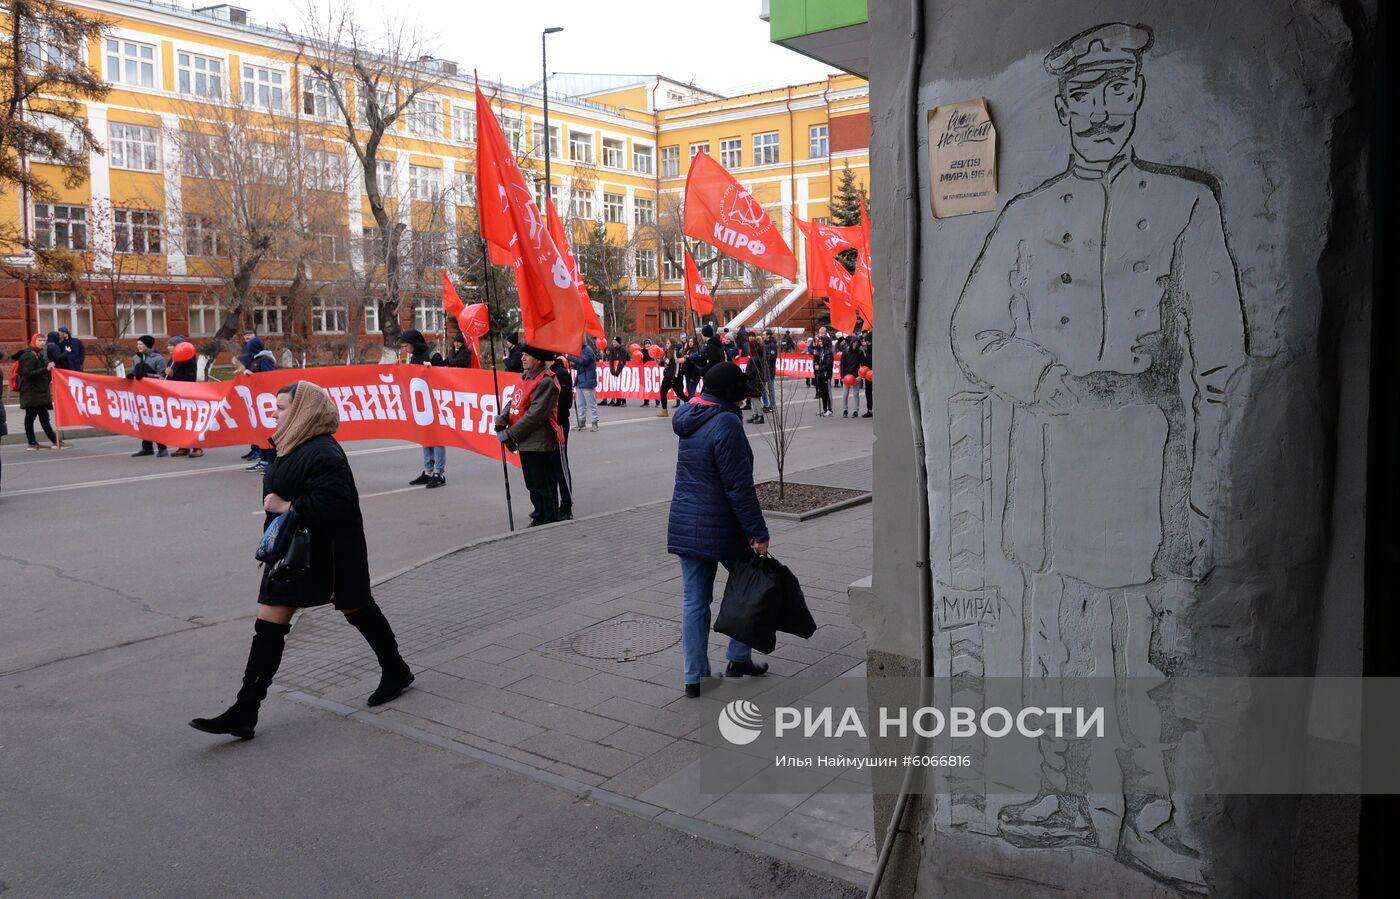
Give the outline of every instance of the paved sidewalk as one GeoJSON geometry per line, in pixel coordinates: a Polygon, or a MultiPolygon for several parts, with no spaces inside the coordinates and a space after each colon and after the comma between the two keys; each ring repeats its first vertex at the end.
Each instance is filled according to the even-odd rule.
{"type": "MultiPolygon", "coordinates": [[[[701,758],[720,751],[704,741],[724,701],[768,691],[778,694],[785,680],[801,675],[804,685],[864,674],[864,643],[847,616],[846,588],[871,572],[871,507],[867,504],[802,523],[770,520],[774,554],[797,573],[819,629],[808,642],[781,634],[767,679],[721,680],[698,701],[683,697],[679,624],[682,591],[677,562],[664,551],[668,503],[664,502],[484,541],[386,579],[375,592],[399,636],[402,652],[419,674],[414,688],[388,707],[371,712],[362,703],[378,678],[377,664],[356,632],[329,608],[311,610],[297,619],[277,683],[291,697],[525,773],[597,800],[709,838],[781,857],[857,882],[874,864],[873,812],[867,786],[832,776],[774,787],[787,792],[756,795],[755,783],[771,784],[774,770],[754,754],[732,753],[751,781],[728,795],[699,792],[701,758]]],[[[871,464],[869,456],[790,474],[794,482],[870,488],[871,464]]],[[[720,672],[726,638],[712,633],[711,657],[720,672]]]]}

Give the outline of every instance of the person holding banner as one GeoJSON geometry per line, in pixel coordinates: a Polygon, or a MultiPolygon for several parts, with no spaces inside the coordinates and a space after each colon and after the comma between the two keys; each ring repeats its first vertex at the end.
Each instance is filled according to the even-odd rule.
{"type": "Polygon", "coordinates": [[[448,367],[465,368],[471,368],[473,364],[473,357],[471,349],[467,344],[464,336],[459,332],[453,336],[451,354],[447,361],[448,367]]]}
{"type": "MultiPolygon", "coordinates": [[[[424,486],[429,489],[445,486],[446,446],[422,446],[423,469],[420,475],[409,481],[410,486],[424,486]]],[[[420,331],[416,329],[409,329],[401,332],[399,339],[402,345],[407,345],[410,349],[410,356],[408,364],[428,366],[446,366],[445,362],[440,354],[433,352],[420,331]]]]}
{"type": "Polygon", "coordinates": [[[31,344],[14,355],[19,382],[20,404],[25,413],[24,426],[28,449],[34,452],[43,448],[37,441],[34,429],[35,420],[39,422],[53,449],[59,448],[58,439],[52,426],[49,415],[53,408],[52,377],[53,363],[49,362],[40,348],[45,346],[43,335],[35,334],[31,340],[31,344]]]}
{"type": "MultiPolygon", "coordinates": [[[[190,343],[182,336],[173,336],[168,339],[167,347],[171,361],[164,376],[168,380],[194,383],[197,379],[198,367],[194,345],[190,343]]],[[[204,456],[204,449],[197,447],[191,448],[179,448],[171,455],[196,458],[204,456]]]]}
{"type": "MultiPolygon", "coordinates": [[[[671,428],[680,439],[673,496],[668,520],[667,551],[679,557],[683,586],[682,633],[684,688],[686,697],[700,697],[702,679],[711,676],[708,649],[714,582],[720,563],[729,570],[734,562],[751,551],[761,556],[768,551],[769,535],[754,485],[752,448],[744,429],[738,404],[750,393],[745,374],[735,363],[723,362],[708,369],[702,395],[676,411],[671,428]]],[[[732,638],[727,647],[725,677],[760,676],[768,671],[767,663],[753,663],[751,647],[732,638]]]]}
{"type": "Polygon", "coordinates": [[[241,687],[233,705],[215,718],[193,718],[189,726],[206,733],[252,739],[260,707],[279,665],[296,610],[332,603],[363,636],[381,665],[381,680],[366,702],[373,707],[394,699],[414,682],[414,675],[400,654],[394,632],[371,594],[364,523],[354,476],[345,453],[333,436],[340,424],[336,405],[324,389],[306,380],[285,385],[276,393],[276,431],[270,441],[277,455],[263,477],[265,527],[290,509],[310,535],[309,569],[297,576],[273,580],[270,566],[264,567],[258,598],[259,609],[241,687]]]}
{"type": "MultiPolygon", "coordinates": [[[[155,350],[155,338],[147,334],[138,338],[130,372],[127,378],[139,381],[146,377],[164,379],[166,372],[166,363],[164,357],[155,350]]],[[[154,444],[158,451],[153,450],[153,443],[149,440],[143,440],[139,451],[133,453],[131,457],[139,457],[155,455],[159,458],[168,457],[168,450],[165,444],[158,443],[154,444]]]]}
{"type": "Polygon", "coordinates": [[[564,438],[556,417],[559,387],[548,366],[556,356],[553,352],[521,343],[523,376],[509,407],[497,415],[495,426],[497,437],[508,449],[519,454],[523,478],[532,502],[531,528],[558,520],[558,483],[559,455],[564,438]]]}
{"type": "Polygon", "coordinates": [[[599,429],[598,404],[596,396],[597,380],[597,356],[588,335],[584,335],[580,355],[566,357],[577,373],[577,378],[574,385],[577,422],[577,428],[581,431],[585,426],[586,419],[591,416],[591,430],[596,433],[599,429]]]}

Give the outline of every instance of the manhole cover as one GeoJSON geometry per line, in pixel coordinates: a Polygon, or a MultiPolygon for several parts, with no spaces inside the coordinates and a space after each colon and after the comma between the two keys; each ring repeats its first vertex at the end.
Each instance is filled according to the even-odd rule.
{"type": "Polygon", "coordinates": [[[678,643],[680,639],[680,627],[674,623],[638,615],[627,615],[596,624],[549,644],[548,648],[557,651],[568,651],[590,658],[625,662],[662,651],[678,643]]]}

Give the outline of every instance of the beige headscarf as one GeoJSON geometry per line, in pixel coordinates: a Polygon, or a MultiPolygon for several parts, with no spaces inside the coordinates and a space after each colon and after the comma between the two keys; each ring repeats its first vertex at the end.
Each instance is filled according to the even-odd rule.
{"type": "Polygon", "coordinates": [[[295,391],[286,413],[280,416],[278,426],[272,440],[278,457],[284,457],[311,438],[324,434],[333,434],[338,430],[339,418],[335,404],[324,389],[308,381],[296,382],[295,391]]]}

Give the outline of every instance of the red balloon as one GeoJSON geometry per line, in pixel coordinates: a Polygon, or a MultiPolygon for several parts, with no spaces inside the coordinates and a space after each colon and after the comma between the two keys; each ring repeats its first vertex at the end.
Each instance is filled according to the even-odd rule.
{"type": "Polygon", "coordinates": [[[855,374],[847,374],[843,376],[842,380],[845,386],[855,386],[858,380],[855,374]]]}
{"type": "Polygon", "coordinates": [[[797,348],[798,352],[806,352],[808,345],[806,341],[798,341],[797,348]]]}
{"type": "Polygon", "coordinates": [[[171,352],[172,359],[177,362],[185,362],[194,358],[197,353],[193,344],[188,342],[182,342],[174,347],[171,352]]]}
{"type": "Polygon", "coordinates": [[[639,352],[641,348],[640,344],[636,343],[631,343],[628,348],[630,352],[639,352]]]}
{"type": "Polygon", "coordinates": [[[631,355],[632,361],[639,363],[642,363],[644,359],[643,355],[639,349],[633,349],[631,355]]]}
{"type": "Polygon", "coordinates": [[[868,383],[873,383],[873,369],[866,368],[863,377],[868,383]]]}
{"type": "Polygon", "coordinates": [[[649,349],[649,354],[653,360],[660,360],[664,355],[664,351],[659,345],[652,345],[649,349]]]}
{"type": "Polygon", "coordinates": [[[604,351],[607,347],[607,341],[603,338],[598,338],[595,342],[596,349],[599,351],[604,351]]]}

